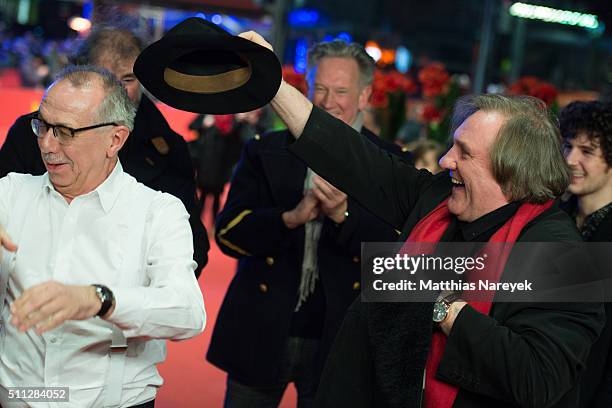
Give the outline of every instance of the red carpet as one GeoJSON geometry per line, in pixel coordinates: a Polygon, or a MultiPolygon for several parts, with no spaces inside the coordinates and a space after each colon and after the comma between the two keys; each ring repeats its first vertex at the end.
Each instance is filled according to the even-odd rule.
{"type": "MultiPolygon", "coordinates": [[[[211,249],[209,253],[209,261],[202,273],[199,280],[207,311],[207,324],[203,334],[193,339],[179,342],[168,342],[168,354],[166,362],[158,367],[165,382],[157,395],[156,408],[195,408],[222,407],[225,389],[226,374],[213,366],[205,360],[205,356],[219,308],[236,267],[236,260],[224,255],[216,245],[211,236],[211,249]]],[[[290,385],[281,404],[282,408],[296,407],[296,397],[294,388],[290,385]]],[[[206,228],[210,230],[209,221],[206,228]]],[[[206,219],[210,218],[206,212],[206,219]]]]}

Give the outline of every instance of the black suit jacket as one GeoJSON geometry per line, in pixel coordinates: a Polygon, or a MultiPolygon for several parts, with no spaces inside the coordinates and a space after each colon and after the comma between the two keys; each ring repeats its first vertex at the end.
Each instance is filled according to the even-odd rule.
{"type": "MultiPolygon", "coordinates": [[[[181,200],[190,215],[190,222],[193,233],[194,251],[194,259],[197,263],[196,276],[200,274],[208,259],[209,242],[207,234],[201,221],[195,200],[195,180],[187,145],[183,138],[172,130],[161,113],[147,97],[143,95],[136,114],[134,128],[118,155],[125,171],[150,188],[172,194],[181,200]]],[[[46,171],[36,139],[30,125],[30,121],[35,112],[18,118],[9,131],[6,139],[0,150],[0,178],[11,172],[43,175],[46,171]]]]}
{"type": "MultiPolygon", "coordinates": [[[[580,408],[605,408],[612,407],[612,303],[605,303],[606,320],[606,324],[597,340],[593,345],[588,359],[586,368],[581,378],[580,385],[580,408]]],[[[592,242],[612,242],[612,213],[609,213],[589,240],[592,242]]],[[[574,196],[565,204],[564,209],[570,214],[574,214],[576,209],[577,202],[574,196]]]]}
{"type": "MultiPolygon", "coordinates": [[[[281,214],[294,208],[303,197],[304,181],[307,169],[305,164],[286,149],[293,139],[288,130],[269,134],[247,142],[232,179],[231,188],[224,208],[217,218],[217,242],[224,253],[239,259],[238,268],[226,295],[218,316],[207,356],[208,360],[245,384],[256,385],[272,385],[277,383],[279,357],[285,346],[297,300],[304,246],[304,226],[289,231],[282,221],[281,214]]],[[[340,325],[347,308],[359,292],[360,278],[360,247],[362,241],[394,241],[398,234],[393,228],[364,209],[350,198],[348,204],[349,217],[340,226],[325,218],[318,249],[319,275],[325,298],[325,308],[322,344],[320,354],[323,359],[340,325]]],[[[364,128],[364,138],[409,159],[397,146],[383,141],[364,128]]]]}
{"type": "MultiPolygon", "coordinates": [[[[489,315],[484,315],[467,306],[460,313],[447,340],[445,352],[435,376],[460,388],[454,407],[575,407],[578,401],[578,380],[590,347],[604,325],[602,303],[582,304],[554,304],[494,303],[489,315]]],[[[419,407],[422,396],[423,372],[431,339],[432,327],[432,305],[427,303],[363,304],[356,301],[348,314],[331,352],[322,378],[317,401],[317,407],[419,407]]],[[[417,222],[450,194],[451,183],[447,172],[434,176],[425,171],[419,171],[360,138],[355,138],[351,129],[314,107],[303,134],[290,148],[316,172],[394,226],[403,230],[400,240],[404,240],[417,222]]],[[[580,237],[568,216],[555,205],[525,227],[519,241],[579,241],[580,237]]]]}

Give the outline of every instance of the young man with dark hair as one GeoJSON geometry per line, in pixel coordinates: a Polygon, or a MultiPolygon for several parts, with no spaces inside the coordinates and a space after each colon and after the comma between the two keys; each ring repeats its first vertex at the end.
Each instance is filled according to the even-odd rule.
{"type": "MultiPolygon", "coordinates": [[[[564,143],[565,156],[571,172],[571,178],[568,190],[572,195],[566,206],[567,211],[575,218],[577,226],[584,240],[595,242],[612,242],[612,105],[593,101],[591,102],[572,102],[560,113],[560,128],[564,143]]],[[[612,342],[612,326],[609,321],[612,314],[612,306],[608,302],[605,306],[608,321],[596,343],[593,345],[581,383],[580,406],[585,408],[608,407],[612,406],[612,357],[610,353],[612,342]]]]}

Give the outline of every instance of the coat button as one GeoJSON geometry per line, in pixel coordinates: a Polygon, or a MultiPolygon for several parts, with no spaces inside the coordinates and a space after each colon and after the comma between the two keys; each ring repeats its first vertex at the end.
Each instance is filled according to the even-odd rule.
{"type": "Polygon", "coordinates": [[[352,259],[352,260],[354,263],[358,263],[360,262],[360,258],[358,256],[354,256],[352,259]]]}
{"type": "Polygon", "coordinates": [[[262,283],[260,283],[259,286],[259,290],[263,293],[267,293],[268,291],[268,286],[266,284],[262,283]]]}
{"type": "Polygon", "coordinates": [[[361,282],[357,281],[353,283],[353,289],[356,290],[360,289],[360,283],[361,282]]]}
{"type": "Polygon", "coordinates": [[[274,263],[274,258],[272,257],[266,257],[265,261],[267,265],[272,266],[274,263]]]}
{"type": "Polygon", "coordinates": [[[256,140],[260,140],[261,138],[262,137],[258,134],[255,134],[254,139],[256,140]]]}

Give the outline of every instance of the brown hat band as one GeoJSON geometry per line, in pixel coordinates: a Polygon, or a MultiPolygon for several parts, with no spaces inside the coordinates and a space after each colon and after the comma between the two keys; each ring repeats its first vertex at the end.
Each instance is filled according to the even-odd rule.
{"type": "Polygon", "coordinates": [[[251,76],[252,72],[250,63],[249,66],[218,74],[205,76],[184,74],[170,68],[165,68],[164,73],[164,81],[169,85],[179,90],[189,92],[207,94],[224,92],[238,88],[247,83],[251,76]]]}

